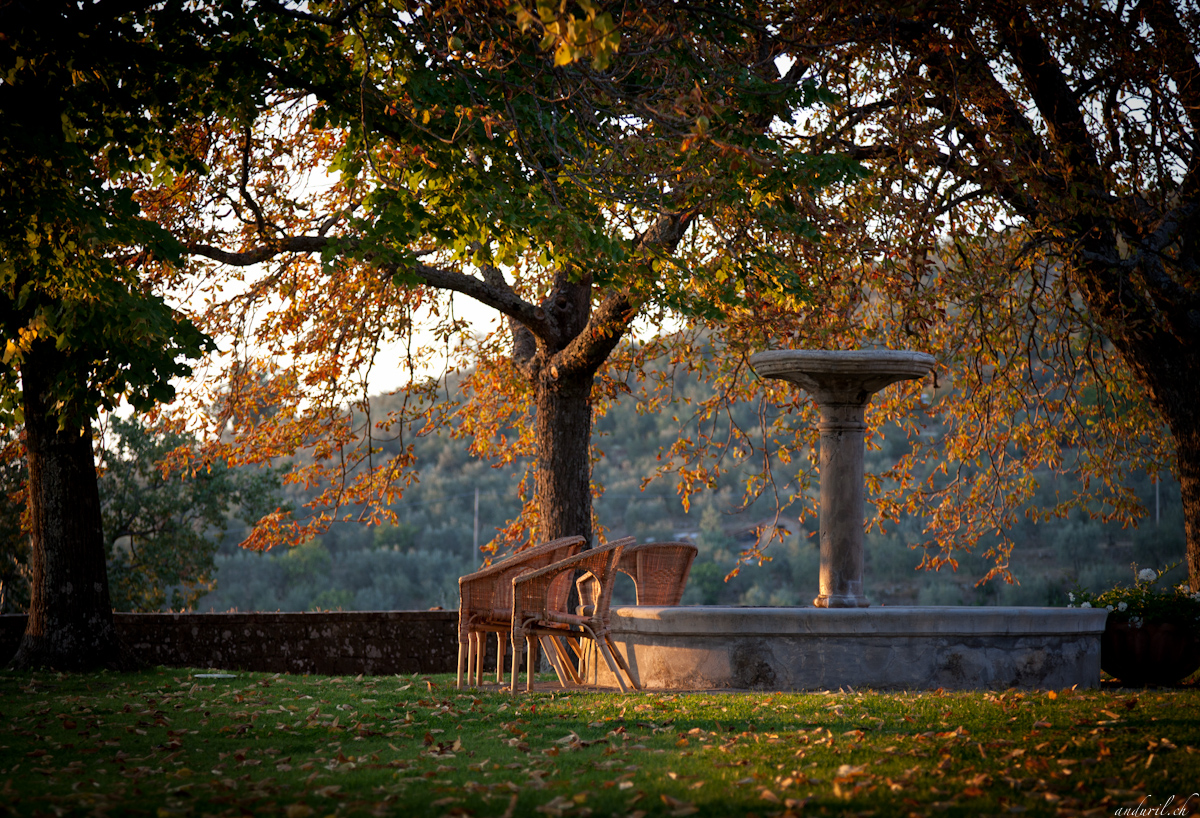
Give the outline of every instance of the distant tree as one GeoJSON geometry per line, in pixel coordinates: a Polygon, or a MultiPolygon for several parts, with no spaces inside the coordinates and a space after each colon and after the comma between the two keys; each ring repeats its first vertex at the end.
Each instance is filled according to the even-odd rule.
{"type": "Polygon", "coordinates": [[[165,606],[177,610],[193,608],[198,598],[215,587],[214,558],[219,540],[233,514],[252,524],[269,511],[285,506],[278,495],[279,477],[274,470],[232,470],[224,462],[198,466],[186,464],[194,442],[182,435],[144,426],[138,419],[111,418],[112,443],[102,451],[99,485],[111,598],[115,611],[158,611],[165,606]]]}

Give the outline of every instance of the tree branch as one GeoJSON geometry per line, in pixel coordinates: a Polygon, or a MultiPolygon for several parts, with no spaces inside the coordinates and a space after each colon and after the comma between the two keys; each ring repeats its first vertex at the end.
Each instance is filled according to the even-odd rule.
{"type": "MultiPolygon", "coordinates": [[[[585,327],[553,360],[560,374],[594,372],[608,357],[620,341],[640,306],[624,291],[608,294],[592,312],[585,327]]],[[[681,240],[697,214],[693,212],[661,214],[638,240],[635,249],[644,250],[654,249],[671,253],[681,240]]]]}
{"type": "Polygon", "coordinates": [[[328,246],[332,240],[322,236],[300,236],[298,237],[286,237],[270,244],[239,252],[232,252],[201,243],[185,244],[185,249],[188,253],[201,256],[225,265],[237,267],[245,267],[259,264],[286,253],[320,252],[328,246]]]}
{"type": "MultiPolygon", "coordinates": [[[[1200,64],[1187,33],[1178,18],[1174,4],[1160,0],[1143,0],[1130,15],[1136,20],[1139,12],[1144,12],[1145,19],[1154,31],[1158,52],[1180,98],[1180,104],[1192,128],[1192,140],[1198,139],[1196,134],[1200,133],[1200,64]]],[[[1189,200],[1200,195],[1200,163],[1193,161],[1188,168],[1181,190],[1189,200]]]]}
{"type": "Polygon", "coordinates": [[[1085,166],[1098,182],[1100,171],[1097,155],[1082,113],[1079,99],[1067,81],[1057,60],[1023,8],[1000,4],[991,11],[1005,48],[1012,58],[1046,126],[1050,139],[1058,145],[1065,171],[1076,171],[1085,166]]]}
{"type": "MultiPolygon", "coordinates": [[[[433,287],[466,295],[520,322],[536,334],[553,336],[554,327],[543,309],[522,299],[506,284],[502,287],[461,272],[418,262],[409,269],[422,284],[433,287]]],[[[238,252],[231,252],[203,244],[186,245],[185,249],[190,253],[232,266],[243,267],[259,264],[286,253],[307,253],[320,252],[331,246],[352,251],[361,245],[359,241],[318,236],[285,237],[268,245],[238,252]]],[[[375,266],[381,271],[394,274],[402,268],[397,264],[389,263],[375,266]]],[[[365,263],[372,263],[370,258],[365,258],[365,263]]]]}

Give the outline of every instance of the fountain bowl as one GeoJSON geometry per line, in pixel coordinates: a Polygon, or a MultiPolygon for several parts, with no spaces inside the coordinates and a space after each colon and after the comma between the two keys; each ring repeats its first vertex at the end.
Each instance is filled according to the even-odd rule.
{"type": "Polygon", "coordinates": [[[902,380],[921,378],[934,368],[935,358],[925,353],[896,350],[771,350],[757,353],[750,357],[750,364],[761,377],[783,379],[804,388],[822,403],[842,403],[865,404],[871,395],[890,384],[902,380]]]}

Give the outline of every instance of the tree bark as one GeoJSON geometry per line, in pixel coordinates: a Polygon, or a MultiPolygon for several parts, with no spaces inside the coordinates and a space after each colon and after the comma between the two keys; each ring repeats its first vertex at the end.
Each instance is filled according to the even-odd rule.
{"type": "Polygon", "coordinates": [[[1139,382],[1146,387],[1150,400],[1165,421],[1175,442],[1177,473],[1180,482],[1185,534],[1188,581],[1192,591],[1200,591],[1200,357],[1196,352],[1200,347],[1200,338],[1193,332],[1189,338],[1180,338],[1159,327],[1143,326],[1141,332],[1113,332],[1112,340],[1122,357],[1137,374],[1139,382]]]}
{"type": "Polygon", "coordinates": [[[46,667],[62,671],[87,671],[101,668],[126,669],[130,664],[116,634],[108,590],[100,506],[90,424],[86,414],[60,416],[52,390],[53,382],[67,369],[68,361],[48,340],[35,342],[22,366],[23,401],[30,510],[32,519],[31,601],[25,634],[10,667],[21,669],[46,667]]]}
{"type": "Polygon", "coordinates": [[[536,417],[535,421],[537,456],[535,483],[541,542],[577,534],[591,541],[592,527],[590,438],[591,434],[591,395],[593,374],[589,372],[556,377],[554,368],[548,367],[539,373],[536,384],[536,417]]]}
{"type": "MultiPolygon", "coordinates": [[[[1179,481],[1180,479],[1186,543],[1186,553],[1189,584],[1193,592],[1200,591],[1200,427],[1193,425],[1186,437],[1182,437],[1178,431],[1173,431],[1176,439],[1179,481]]],[[[1192,397],[1192,408],[1195,408],[1200,399],[1200,395],[1192,397]]]]}

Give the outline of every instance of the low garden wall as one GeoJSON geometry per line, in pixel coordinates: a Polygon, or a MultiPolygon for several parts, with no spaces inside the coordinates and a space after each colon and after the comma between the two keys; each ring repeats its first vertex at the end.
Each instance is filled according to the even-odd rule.
{"type": "MultiPolygon", "coordinates": [[[[381,611],[383,612],[113,613],[118,635],[136,659],[149,665],[291,673],[375,675],[405,673],[438,673],[455,671],[457,660],[457,611],[381,611]]],[[[6,665],[16,651],[27,622],[25,615],[0,615],[0,666],[6,665]]],[[[495,641],[489,640],[489,663],[494,665],[495,641]]]]}

